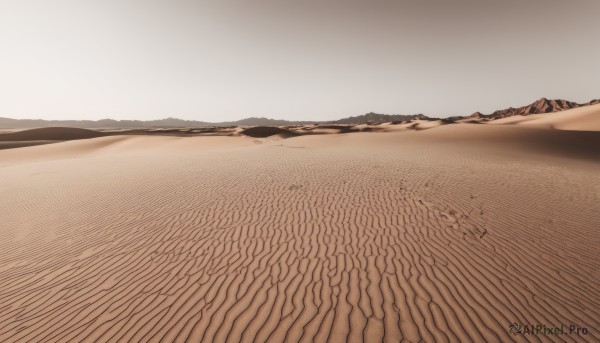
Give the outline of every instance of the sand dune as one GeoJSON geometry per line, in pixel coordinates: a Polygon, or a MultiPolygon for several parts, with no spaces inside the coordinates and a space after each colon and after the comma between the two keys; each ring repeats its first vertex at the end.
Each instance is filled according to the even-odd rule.
{"type": "Polygon", "coordinates": [[[58,127],[50,127],[48,128],[43,128],[31,129],[1,134],[0,135],[0,141],[33,141],[50,140],[61,141],[93,138],[105,136],[106,134],[98,131],[78,128],[58,127]]]}
{"type": "Polygon", "coordinates": [[[597,132],[549,130],[519,125],[452,124],[427,130],[331,135],[307,135],[280,140],[234,137],[112,136],[0,151],[0,214],[0,342],[126,341],[139,342],[203,341],[208,342],[318,341],[455,342],[564,341],[600,341],[600,255],[597,248],[600,243],[600,164],[593,150],[600,144],[597,132]],[[507,329],[514,322],[588,327],[588,335],[548,337],[512,336],[507,329]]]}
{"type": "Polygon", "coordinates": [[[43,128],[22,130],[0,133],[0,150],[27,147],[61,142],[71,140],[87,139],[101,137],[108,134],[92,130],[73,128],[52,127],[50,128],[43,128]]]}
{"type": "Polygon", "coordinates": [[[507,126],[456,124],[443,126],[433,130],[429,130],[412,135],[414,141],[423,142],[433,141],[448,144],[457,144],[464,150],[481,151],[512,156],[530,155],[534,158],[555,157],[560,156],[567,159],[586,159],[600,162],[600,132],[581,132],[557,130],[549,130],[517,125],[513,126],[507,126]]]}
{"type": "Polygon", "coordinates": [[[247,136],[258,138],[263,138],[276,135],[279,135],[283,137],[292,137],[297,135],[297,134],[289,130],[283,128],[275,127],[258,126],[256,127],[252,127],[242,130],[240,133],[247,136]]]}
{"type": "Polygon", "coordinates": [[[11,149],[25,147],[40,145],[62,142],[62,140],[28,140],[26,141],[0,141],[0,150],[7,149],[11,149]]]}
{"type": "MultiPolygon", "coordinates": [[[[7,130],[0,132],[0,150],[33,146],[72,140],[87,139],[106,136],[125,135],[189,137],[202,136],[237,136],[241,135],[256,138],[264,138],[269,137],[282,139],[305,135],[339,134],[365,132],[401,132],[414,130],[418,131],[438,128],[450,124],[479,124],[502,125],[519,125],[547,129],[553,129],[573,131],[600,131],[600,103],[571,109],[560,112],[510,116],[492,120],[477,115],[457,120],[448,119],[436,120],[414,119],[401,122],[396,122],[361,124],[326,124],[282,126],[228,127],[167,128],[159,128],[94,130],[63,127],[54,127],[19,130],[7,130]]],[[[548,110],[554,102],[550,103],[542,102],[535,107],[531,107],[537,111],[548,110]]],[[[525,107],[518,110],[527,112],[525,107]]],[[[564,103],[575,105],[575,103],[564,103]]]]}
{"type": "Polygon", "coordinates": [[[545,127],[564,130],[585,131],[600,131],[600,104],[577,108],[562,112],[551,113],[546,115],[538,115],[535,119],[523,123],[523,125],[533,125],[541,127],[545,127]]]}
{"type": "Polygon", "coordinates": [[[552,129],[579,131],[600,131],[600,104],[592,105],[568,110],[560,112],[522,116],[521,115],[503,118],[501,119],[490,121],[489,124],[513,124],[552,129]]]}

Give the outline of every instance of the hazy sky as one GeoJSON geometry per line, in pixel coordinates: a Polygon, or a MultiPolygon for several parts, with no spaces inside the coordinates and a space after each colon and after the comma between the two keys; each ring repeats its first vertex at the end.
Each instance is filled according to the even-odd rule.
{"type": "Polygon", "coordinates": [[[305,120],[331,119],[373,111],[381,113],[423,113],[434,116],[460,115],[480,111],[487,113],[504,107],[525,105],[540,97],[561,98],[582,102],[600,97],[600,0],[425,0],[403,1],[267,0],[209,1],[173,0],[0,0],[0,116],[18,118],[73,119],[155,119],[169,116],[209,121],[232,120],[252,116],[305,120]]]}

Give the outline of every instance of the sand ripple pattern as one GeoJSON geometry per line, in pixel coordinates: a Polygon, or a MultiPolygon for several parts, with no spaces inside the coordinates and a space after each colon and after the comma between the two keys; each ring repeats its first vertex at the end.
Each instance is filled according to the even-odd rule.
{"type": "Polygon", "coordinates": [[[539,166],[523,161],[511,165],[429,151],[338,151],[336,147],[317,149],[295,146],[265,144],[213,153],[198,152],[96,156],[0,167],[0,188],[6,193],[0,202],[0,341],[13,342],[121,341],[140,342],[202,341],[207,342],[507,342],[516,338],[508,333],[509,323],[575,324],[591,328],[588,336],[518,337],[520,341],[600,341],[600,277],[598,189],[598,176],[570,171],[564,166],[539,166]],[[558,187],[569,191],[553,192],[558,187]]]}

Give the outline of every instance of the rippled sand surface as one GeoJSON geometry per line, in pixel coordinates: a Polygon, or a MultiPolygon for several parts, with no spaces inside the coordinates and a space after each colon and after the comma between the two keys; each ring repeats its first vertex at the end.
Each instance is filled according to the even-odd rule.
{"type": "Polygon", "coordinates": [[[600,201],[600,163],[591,145],[599,142],[598,135],[586,133],[574,140],[564,132],[525,127],[456,124],[418,132],[364,133],[272,139],[240,137],[168,137],[112,136],[0,151],[0,342],[134,341],[277,342],[283,341],[492,342],[554,340],[594,342],[600,340],[600,201]],[[574,324],[591,329],[587,335],[550,337],[513,336],[507,331],[510,323],[574,324]]]}

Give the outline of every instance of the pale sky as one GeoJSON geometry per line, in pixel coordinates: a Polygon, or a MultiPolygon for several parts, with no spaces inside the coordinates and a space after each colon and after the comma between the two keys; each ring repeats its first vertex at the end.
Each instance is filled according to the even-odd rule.
{"type": "Polygon", "coordinates": [[[600,97],[600,0],[416,0],[412,1],[298,0],[221,0],[207,1],[171,0],[0,0],[0,116],[16,118],[67,119],[157,119],[169,116],[206,121],[224,121],[256,116],[295,120],[328,120],[370,112],[402,114],[423,113],[432,116],[464,115],[479,111],[486,113],[506,107],[525,105],[541,97],[560,98],[581,102],[600,97]]]}

